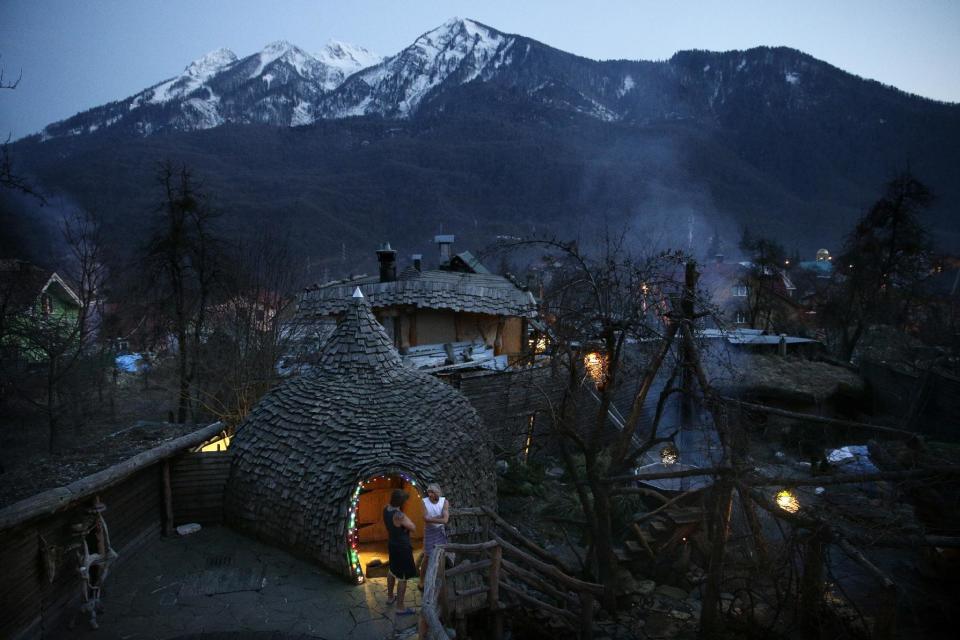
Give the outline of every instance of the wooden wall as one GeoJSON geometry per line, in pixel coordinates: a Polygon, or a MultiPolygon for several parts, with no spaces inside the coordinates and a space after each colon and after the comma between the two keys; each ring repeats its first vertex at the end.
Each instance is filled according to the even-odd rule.
{"type": "Polygon", "coordinates": [[[174,526],[189,523],[198,523],[202,525],[211,525],[223,523],[223,512],[224,492],[229,475],[232,452],[228,450],[215,452],[187,453],[171,461],[171,482],[174,526]]]}
{"type": "MultiPolygon", "coordinates": [[[[549,446],[550,421],[555,410],[559,410],[567,382],[563,366],[554,372],[549,365],[522,368],[501,372],[473,372],[440,377],[460,390],[469,400],[481,418],[499,456],[523,458],[527,437],[532,433],[530,456],[549,446]]],[[[589,387],[585,385],[576,399],[577,409],[577,427],[585,433],[593,429],[599,407],[598,399],[589,393],[589,387]]],[[[613,393],[613,401],[623,417],[629,414],[638,384],[636,379],[626,379],[613,393]]],[[[662,380],[657,382],[648,398],[638,424],[638,433],[644,435],[651,426],[659,391],[663,384],[662,380]]],[[[619,430],[612,420],[608,420],[608,427],[604,433],[605,438],[611,438],[619,430]]]]}
{"type": "MultiPolygon", "coordinates": [[[[3,580],[0,584],[0,638],[38,637],[50,632],[64,614],[72,615],[79,603],[80,594],[76,552],[63,550],[74,541],[69,525],[87,517],[86,510],[93,500],[86,500],[65,510],[0,532],[0,565],[3,569],[3,580]],[[44,567],[44,548],[52,548],[56,572],[51,582],[44,567]]],[[[107,507],[104,517],[108,527],[113,548],[119,553],[118,564],[131,556],[141,547],[160,534],[162,511],[162,485],[159,465],[152,465],[134,474],[124,481],[100,493],[100,499],[107,507]]]]}
{"type": "Polygon", "coordinates": [[[419,491],[398,476],[390,476],[382,478],[375,478],[363,484],[365,492],[361,494],[358,506],[357,518],[359,538],[360,543],[383,541],[388,540],[388,534],[383,521],[383,510],[389,503],[392,492],[395,488],[404,489],[410,496],[403,510],[417,526],[417,531],[410,537],[414,539],[423,538],[425,509],[419,491]]]}
{"type": "Polygon", "coordinates": [[[454,377],[450,380],[467,397],[482,420],[495,446],[502,448],[496,454],[511,457],[521,457],[530,425],[529,416],[534,415],[532,450],[537,450],[550,426],[548,422],[551,414],[547,396],[558,402],[562,388],[552,376],[548,367],[531,367],[505,372],[478,372],[454,377]]]}

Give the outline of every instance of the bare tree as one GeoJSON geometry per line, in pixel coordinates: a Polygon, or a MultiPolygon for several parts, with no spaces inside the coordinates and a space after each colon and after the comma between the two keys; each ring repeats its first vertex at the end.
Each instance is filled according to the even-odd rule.
{"type": "Polygon", "coordinates": [[[92,213],[79,210],[63,221],[61,231],[69,251],[68,264],[63,271],[64,279],[44,269],[21,263],[22,277],[9,279],[0,298],[0,341],[8,353],[0,362],[8,384],[17,389],[19,395],[45,415],[49,432],[48,447],[51,452],[58,446],[62,418],[67,415],[64,399],[65,393],[86,383],[78,375],[78,366],[89,354],[89,348],[99,328],[100,312],[100,295],[106,276],[99,222],[92,213]],[[42,293],[35,285],[60,286],[61,281],[64,292],[73,291],[77,297],[62,306],[55,305],[49,292],[42,293]]]}
{"type": "Polygon", "coordinates": [[[617,570],[612,522],[616,499],[607,478],[631,470],[642,455],[654,447],[670,441],[675,434],[658,434],[665,398],[689,388],[666,386],[650,433],[637,433],[645,406],[661,367],[673,357],[675,341],[683,323],[671,319],[674,306],[671,301],[682,289],[677,277],[684,259],[679,253],[663,253],[639,259],[629,254],[622,238],[605,238],[598,256],[594,257],[582,251],[577,244],[550,240],[519,243],[524,246],[539,245],[552,252],[563,267],[545,288],[544,312],[550,322],[552,365],[564,380],[560,394],[553,394],[551,427],[556,445],[575,487],[588,532],[597,579],[608,587],[606,607],[613,609],[617,570]],[[633,389],[629,416],[619,419],[613,398],[625,388],[633,389]],[[611,439],[611,429],[618,431],[611,439]]]}
{"type": "Polygon", "coordinates": [[[216,215],[188,168],[184,166],[176,167],[169,161],[160,164],[157,180],[163,191],[163,199],[155,214],[154,229],[144,250],[144,261],[152,294],[158,297],[166,311],[177,347],[177,421],[183,423],[189,418],[196,420],[195,385],[198,373],[201,344],[207,328],[206,322],[212,295],[220,277],[221,251],[214,227],[216,215]]]}
{"type": "Polygon", "coordinates": [[[888,182],[883,195],[858,222],[846,241],[843,252],[834,263],[837,273],[823,310],[829,325],[839,336],[841,358],[850,359],[869,325],[879,323],[901,326],[906,322],[920,284],[931,272],[929,238],[919,216],[932,202],[932,196],[927,187],[908,171],[904,171],[888,182]]]}
{"type": "MultiPolygon", "coordinates": [[[[46,203],[45,197],[25,179],[14,171],[12,157],[10,151],[10,143],[12,136],[8,135],[0,147],[0,187],[17,191],[35,197],[42,203],[46,203]]],[[[15,81],[4,80],[4,69],[0,65],[0,89],[15,90],[22,78],[22,70],[15,81]]]]}
{"type": "Polygon", "coordinates": [[[746,283],[747,293],[747,319],[751,328],[766,330],[771,328],[775,313],[782,302],[777,284],[778,280],[782,282],[782,267],[785,257],[785,251],[780,244],[770,239],[753,235],[745,228],[739,246],[749,260],[746,283]]]}
{"type": "Polygon", "coordinates": [[[226,424],[236,425],[245,417],[263,394],[279,381],[278,364],[287,351],[291,339],[285,326],[296,297],[297,281],[288,242],[268,235],[251,241],[239,242],[230,252],[225,285],[216,304],[212,306],[208,323],[211,335],[204,345],[201,366],[200,398],[204,408],[226,424]]]}
{"type": "Polygon", "coordinates": [[[22,68],[17,78],[17,79],[11,82],[5,78],[5,69],[0,65],[0,89],[5,89],[12,90],[16,88],[19,84],[22,78],[22,68]]]}

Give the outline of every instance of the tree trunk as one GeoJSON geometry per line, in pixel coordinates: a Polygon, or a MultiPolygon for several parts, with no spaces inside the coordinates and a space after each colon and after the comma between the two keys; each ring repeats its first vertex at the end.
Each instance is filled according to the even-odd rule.
{"type": "Polygon", "coordinates": [[[187,339],[184,331],[180,331],[178,335],[179,394],[178,401],[177,423],[185,424],[190,405],[189,396],[188,358],[187,347],[187,339]]]}
{"type": "Polygon", "coordinates": [[[712,527],[712,543],[706,583],[702,603],[701,626],[700,631],[702,637],[714,637],[722,627],[719,605],[726,541],[728,537],[732,508],[733,486],[723,477],[713,486],[716,493],[714,509],[711,515],[712,527]]]}
{"type": "Polygon", "coordinates": [[[49,432],[48,437],[48,453],[54,453],[58,444],[58,420],[59,408],[57,407],[58,397],[56,386],[57,369],[54,357],[49,355],[50,360],[48,366],[48,373],[46,395],[46,406],[49,432]]]}
{"type": "Polygon", "coordinates": [[[613,548],[610,501],[606,486],[592,478],[591,483],[597,534],[594,545],[597,562],[599,582],[605,586],[603,601],[604,608],[611,612],[616,609],[616,595],[618,563],[613,548]]]}

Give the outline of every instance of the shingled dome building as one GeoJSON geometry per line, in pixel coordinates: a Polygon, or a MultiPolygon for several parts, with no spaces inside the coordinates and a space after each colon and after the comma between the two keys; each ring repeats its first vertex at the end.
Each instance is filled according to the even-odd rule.
{"type": "Polygon", "coordinates": [[[465,397],[433,376],[404,367],[396,350],[358,289],[322,352],[317,366],[308,373],[285,382],[265,396],[238,429],[231,447],[234,455],[227,497],[227,518],[240,529],[314,560],[353,580],[362,581],[370,558],[386,558],[386,533],[381,513],[393,488],[403,488],[412,495],[405,508],[422,533],[421,486],[438,481],[454,506],[494,506],[496,494],[493,458],[483,439],[480,419],[465,397]]]}

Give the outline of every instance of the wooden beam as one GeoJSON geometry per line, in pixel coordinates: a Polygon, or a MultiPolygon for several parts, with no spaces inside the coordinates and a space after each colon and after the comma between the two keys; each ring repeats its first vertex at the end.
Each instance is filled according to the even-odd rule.
{"type": "Polygon", "coordinates": [[[556,607],[546,603],[528,594],[523,590],[513,586],[506,582],[504,582],[499,586],[506,591],[521,600],[535,607],[546,611],[563,618],[575,624],[579,623],[579,617],[574,612],[556,607]]]}
{"type": "Polygon", "coordinates": [[[589,592],[602,598],[604,592],[603,585],[583,581],[567,575],[555,566],[542,561],[528,554],[494,534],[494,538],[503,548],[507,552],[531,565],[540,571],[552,577],[568,588],[577,592],[589,592]]]}
{"type": "Polygon", "coordinates": [[[794,412],[758,404],[741,401],[724,396],[723,401],[738,405],[749,410],[765,413],[804,422],[871,432],[898,438],[907,439],[922,438],[921,434],[900,429],[851,421],[834,419],[810,414],[794,412]]]}
{"type": "Polygon", "coordinates": [[[701,476],[717,476],[727,474],[732,472],[732,467],[720,466],[718,467],[709,467],[676,471],[655,472],[636,474],[629,474],[612,476],[602,479],[606,483],[612,483],[661,479],[679,478],[701,476]]]}
{"type": "Polygon", "coordinates": [[[440,593],[444,586],[440,579],[440,567],[445,566],[445,551],[442,545],[435,549],[432,560],[429,564],[425,578],[425,586],[421,609],[420,629],[420,637],[430,640],[450,640],[441,621],[437,608],[437,604],[440,597],[440,593]]]}
{"type": "Polygon", "coordinates": [[[119,483],[140,470],[189,448],[196,446],[217,435],[223,428],[221,422],[217,422],[143,452],[113,466],[80,479],[67,485],[45,491],[10,505],[0,510],[0,530],[24,523],[35,518],[52,514],[119,483]]]}
{"type": "Polygon", "coordinates": [[[579,601],[576,597],[555,587],[533,572],[523,568],[506,559],[502,559],[502,566],[506,573],[526,583],[545,594],[555,598],[559,601],[564,601],[572,605],[578,605],[579,601]]]}
{"type": "Polygon", "coordinates": [[[482,570],[491,566],[492,562],[490,559],[486,559],[476,562],[464,562],[444,572],[446,577],[453,577],[482,570]]]}
{"type": "Polygon", "coordinates": [[[503,633],[503,614],[500,606],[499,595],[502,555],[502,547],[496,545],[491,551],[491,564],[488,579],[488,605],[490,612],[494,617],[494,621],[493,636],[494,640],[501,640],[503,633]]]}
{"type": "Polygon", "coordinates": [[[164,511],[164,535],[168,537],[172,537],[174,525],[170,465],[169,458],[162,461],[162,478],[164,511]]]}
{"type": "Polygon", "coordinates": [[[931,477],[952,478],[960,477],[960,466],[951,466],[947,467],[934,467],[901,471],[895,471],[864,474],[843,474],[820,476],[809,478],[775,477],[761,477],[745,479],[745,483],[751,486],[786,486],[790,487],[803,486],[815,486],[878,481],[886,481],[922,479],[931,477]]]}
{"type": "Polygon", "coordinates": [[[480,552],[494,548],[497,544],[496,540],[492,540],[481,543],[474,543],[470,544],[464,543],[447,543],[443,545],[447,551],[464,552],[480,552]]]}
{"type": "Polygon", "coordinates": [[[532,540],[525,536],[515,527],[507,521],[502,518],[494,511],[488,507],[482,507],[484,514],[508,533],[514,537],[518,542],[543,561],[565,569],[569,569],[564,563],[555,556],[544,549],[532,540]]]}
{"type": "Polygon", "coordinates": [[[804,547],[803,568],[800,583],[800,607],[799,611],[800,627],[811,637],[818,637],[821,630],[821,617],[825,587],[825,549],[829,534],[821,529],[815,529],[808,534],[804,547]]]}

